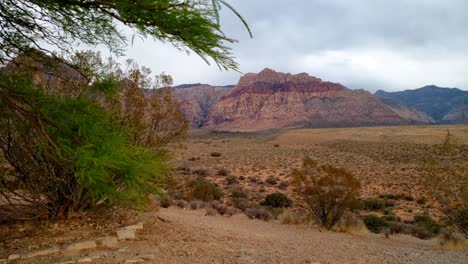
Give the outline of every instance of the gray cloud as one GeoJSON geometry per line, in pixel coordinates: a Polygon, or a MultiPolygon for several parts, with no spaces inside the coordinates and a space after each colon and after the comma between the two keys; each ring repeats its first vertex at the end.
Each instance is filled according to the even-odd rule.
{"type": "MultiPolygon", "coordinates": [[[[352,88],[399,90],[420,87],[427,84],[433,84],[450,87],[468,88],[468,17],[465,12],[468,8],[468,1],[464,0],[352,0],[295,0],[287,1],[265,0],[231,0],[231,2],[250,24],[255,37],[251,40],[239,20],[232,14],[225,10],[222,14],[222,26],[227,35],[240,41],[232,46],[242,72],[257,72],[266,67],[285,72],[306,72],[326,80],[342,83],[352,88]]],[[[166,44],[138,40],[128,50],[128,56],[158,72],[164,71],[173,75],[176,83],[189,83],[198,82],[216,84],[228,84],[237,83],[240,73],[220,71],[215,65],[209,66],[194,54],[187,55],[166,44]]]]}

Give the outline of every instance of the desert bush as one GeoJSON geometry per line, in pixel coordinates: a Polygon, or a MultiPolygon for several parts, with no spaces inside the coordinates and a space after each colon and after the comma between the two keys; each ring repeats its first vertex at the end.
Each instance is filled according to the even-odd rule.
{"type": "Polygon", "coordinates": [[[180,166],[176,168],[175,167],[175,171],[176,171],[184,175],[190,175],[191,173],[191,169],[189,167],[185,166],[180,166]]]}
{"type": "Polygon", "coordinates": [[[355,214],[351,212],[345,212],[338,222],[337,225],[338,229],[342,232],[348,233],[350,234],[363,235],[367,233],[368,233],[366,226],[361,218],[359,217],[355,214]]]}
{"type": "Polygon", "coordinates": [[[331,229],[339,220],[346,209],[348,209],[351,201],[354,200],[360,187],[359,181],[350,173],[343,169],[334,167],[330,165],[324,165],[320,166],[317,162],[307,157],[303,162],[302,168],[293,170],[292,175],[292,184],[295,188],[294,191],[301,195],[304,200],[307,204],[310,211],[317,221],[327,229],[331,229]]]}
{"type": "Polygon", "coordinates": [[[180,208],[184,209],[188,207],[188,205],[189,205],[187,201],[183,200],[176,200],[172,203],[175,205],[180,208]]]}
{"type": "Polygon", "coordinates": [[[217,173],[218,176],[226,176],[230,173],[229,172],[227,169],[223,168],[222,168],[218,170],[217,173]]]}
{"type": "Polygon", "coordinates": [[[426,203],[427,202],[427,198],[423,197],[421,197],[417,199],[417,203],[420,205],[422,205],[426,203]]]}
{"type": "Polygon", "coordinates": [[[272,185],[276,185],[278,181],[276,177],[272,176],[270,176],[266,178],[265,182],[268,184],[272,185]]]}
{"type": "Polygon", "coordinates": [[[222,189],[216,184],[202,177],[198,177],[198,178],[193,181],[193,182],[188,185],[191,189],[190,198],[195,199],[201,200],[207,202],[207,201],[220,200],[224,195],[222,189]]]}
{"type": "Polygon", "coordinates": [[[373,214],[369,215],[366,215],[363,219],[364,222],[366,226],[371,232],[375,233],[379,233],[389,226],[389,224],[383,219],[375,215],[371,215],[373,214]]]}
{"type": "Polygon", "coordinates": [[[251,206],[251,204],[248,199],[244,198],[233,198],[232,200],[234,207],[235,207],[243,211],[249,207],[251,206]]]}
{"type": "Polygon", "coordinates": [[[292,204],[292,200],[284,194],[283,193],[275,192],[277,193],[273,193],[266,196],[264,201],[262,201],[261,205],[274,208],[279,208],[290,207],[292,204]]]}
{"type": "Polygon", "coordinates": [[[385,200],[378,198],[367,198],[369,199],[364,199],[362,202],[363,205],[363,209],[370,211],[372,211],[381,210],[385,208],[385,200]]]}
{"type": "Polygon", "coordinates": [[[10,202],[10,206],[3,206],[0,210],[2,217],[30,219],[44,218],[53,219],[67,217],[70,213],[89,209],[99,203],[103,205],[115,202],[131,206],[140,206],[144,204],[148,194],[157,190],[166,170],[161,157],[145,148],[134,145],[129,131],[118,122],[114,113],[99,106],[91,97],[84,94],[80,97],[60,96],[47,92],[47,88],[40,87],[32,81],[33,76],[20,74],[18,77],[13,74],[5,75],[3,71],[0,75],[0,164],[0,194],[10,202]],[[27,214],[20,217],[21,212],[27,214]]]}
{"type": "Polygon", "coordinates": [[[467,250],[468,248],[468,240],[463,237],[463,235],[461,235],[457,232],[451,229],[442,229],[440,233],[439,240],[439,246],[436,247],[436,249],[449,250],[467,250]]]}
{"type": "Polygon", "coordinates": [[[237,177],[233,175],[229,176],[226,179],[226,184],[231,185],[237,183],[238,183],[237,177]]]}
{"type": "Polygon", "coordinates": [[[293,225],[302,224],[307,222],[307,216],[302,213],[292,211],[288,210],[284,210],[279,216],[278,214],[278,220],[283,224],[289,224],[293,225]]]}
{"type": "Polygon", "coordinates": [[[218,215],[218,213],[215,209],[211,207],[208,207],[204,210],[206,210],[206,212],[205,216],[213,216],[218,215]]]}
{"type": "Polygon", "coordinates": [[[227,206],[222,203],[221,203],[217,201],[212,201],[214,202],[210,203],[210,207],[217,211],[218,214],[222,215],[226,214],[227,210],[227,206]]]}
{"type": "Polygon", "coordinates": [[[414,197],[410,195],[405,195],[403,198],[404,200],[409,201],[414,201],[414,197]]]}
{"type": "Polygon", "coordinates": [[[441,229],[442,226],[433,219],[427,214],[418,214],[414,216],[414,218],[413,223],[416,225],[421,227],[427,230],[433,234],[435,235],[439,233],[441,229]]]}
{"type": "Polygon", "coordinates": [[[386,215],[382,216],[382,219],[387,220],[385,221],[396,222],[400,220],[399,217],[395,216],[397,215],[391,214],[386,215]]]}
{"type": "Polygon", "coordinates": [[[232,192],[232,197],[235,198],[246,198],[247,196],[246,192],[245,191],[242,187],[238,186],[237,187],[236,186],[232,192]]]}
{"type": "Polygon", "coordinates": [[[466,238],[468,238],[468,167],[466,162],[454,163],[450,161],[458,157],[463,147],[458,145],[454,142],[453,137],[448,130],[444,143],[440,145],[439,149],[430,156],[425,157],[421,165],[420,170],[424,177],[424,183],[431,195],[438,203],[447,220],[447,224],[451,225],[457,229],[466,238]]]}
{"type": "Polygon", "coordinates": [[[230,216],[241,213],[243,211],[235,207],[230,206],[229,205],[226,209],[225,215],[230,216]]]}
{"type": "Polygon", "coordinates": [[[254,183],[258,182],[259,178],[254,176],[249,176],[248,178],[250,182],[254,183]]]}
{"type": "Polygon", "coordinates": [[[274,144],[274,147],[279,147],[279,144],[274,144]]]}
{"type": "Polygon", "coordinates": [[[161,207],[166,208],[170,207],[172,205],[173,201],[171,196],[167,194],[165,194],[160,197],[159,202],[161,207]]]}
{"type": "Polygon", "coordinates": [[[244,210],[244,213],[251,219],[259,219],[264,221],[268,221],[273,219],[274,217],[272,213],[270,211],[263,207],[254,207],[252,208],[248,208],[244,210]]]}
{"type": "Polygon", "coordinates": [[[189,205],[192,210],[195,210],[200,209],[205,207],[205,203],[203,201],[197,200],[193,200],[189,202],[189,205]]]}
{"type": "Polygon", "coordinates": [[[194,174],[200,176],[206,176],[208,175],[208,171],[205,169],[196,169],[198,170],[194,170],[193,173],[194,174]]]}
{"type": "Polygon", "coordinates": [[[221,157],[222,154],[219,152],[211,152],[210,155],[212,157],[221,157]]]}
{"type": "Polygon", "coordinates": [[[285,190],[288,186],[288,182],[284,181],[282,181],[278,186],[279,189],[281,190],[285,190]]]}

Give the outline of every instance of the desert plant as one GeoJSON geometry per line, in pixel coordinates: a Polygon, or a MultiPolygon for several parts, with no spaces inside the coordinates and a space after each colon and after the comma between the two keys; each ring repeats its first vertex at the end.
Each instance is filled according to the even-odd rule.
{"type": "Polygon", "coordinates": [[[413,219],[414,224],[423,228],[435,235],[439,233],[441,229],[441,225],[438,223],[427,214],[418,214],[414,216],[414,221],[413,219]]]}
{"type": "Polygon", "coordinates": [[[234,207],[235,207],[243,211],[251,206],[251,204],[248,199],[244,198],[233,198],[232,200],[234,207]]]}
{"type": "Polygon", "coordinates": [[[422,205],[426,203],[427,202],[427,198],[423,197],[421,197],[417,199],[417,203],[420,205],[422,205]]]}
{"type": "Polygon", "coordinates": [[[230,177],[229,175],[226,179],[226,184],[231,185],[237,183],[238,183],[236,176],[232,175],[230,177]]]}
{"type": "Polygon", "coordinates": [[[232,197],[235,198],[246,198],[247,196],[246,192],[245,191],[242,187],[238,186],[237,187],[236,186],[232,192],[232,197]]]}
{"type": "Polygon", "coordinates": [[[254,208],[249,208],[245,209],[244,213],[251,219],[259,219],[264,221],[268,221],[273,219],[274,217],[272,213],[268,210],[266,208],[260,207],[252,207],[254,208]]]}
{"type": "Polygon", "coordinates": [[[205,169],[196,169],[198,170],[194,170],[193,173],[194,174],[200,176],[206,176],[208,175],[208,171],[205,169]]]}
{"type": "Polygon", "coordinates": [[[266,196],[264,201],[262,201],[261,205],[274,208],[279,208],[290,207],[292,204],[292,200],[284,194],[282,193],[276,192],[266,196]]]}
{"type": "Polygon", "coordinates": [[[189,202],[189,205],[190,209],[194,210],[198,209],[203,208],[205,207],[205,203],[203,201],[197,200],[193,200],[189,202]]]}
{"type": "Polygon", "coordinates": [[[279,216],[278,214],[278,218],[282,225],[283,224],[289,224],[293,225],[302,224],[307,222],[307,216],[302,213],[292,211],[288,210],[284,210],[279,216]]]}
{"type": "Polygon", "coordinates": [[[189,205],[187,201],[183,200],[176,200],[172,203],[175,205],[180,208],[184,209],[188,207],[188,205],[189,205]]]}
{"type": "Polygon", "coordinates": [[[166,208],[170,207],[172,205],[173,201],[171,196],[167,194],[165,194],[161,196],[159,202],[161,207],[166,208]]]}
{"type": "Polygon", "coordinates": [[[424,183],[431,195],[438,203],[447,220],[447,224],[451,225],[457,229],[466,238],[468,238],[468,167],[466,162],[462,162],[455,164],[448,162],[457,157],[463,147],[454,143],[453,137],[448,130],[445,140],[438,151],[434,152],[432,156],[425,157],[421,165],[420,169],[424,177],[424,183]]]}
{"type": "Polygon", "coordinates": [[[366,234],[367,232],[366,226],[364,223],[362,219],[355,214],[351,212],[345,212],[340,220],[338,221],[337,226],[339,230],[339,231],[351,234],[362,235],[366,234]]]}
{"type": "Polygon", "coordinates": [[[285,190],[288,186],[288,182],[284,181],[282,181],[278,186],[279,189],[281,190],[285,190]]]}
{"type": "Polygon", "coordinates": [[[210,155],[212,157],[221,157],[222,154],[219,152],[211,152],[210,155]]]}
{"type": "Polygon", "coordinates": [[[227,169],[223,168],[222,168],[218,170],[217,173],[218,176],[226,176],[230,173],[229,172],[227,169]]]}
{"type": "Polygon", "coordinates": [[[206,212],[205,216],[213,216],[218,215],[218,213],[215,209],[211,207],[208,207],[204,210],[206,210],[206,212]]]}
{"type": "Polygon", "coordinates": [[[364,199],[362,202],[363,205],[363,209],[370,211],[372,211],[381,210],[385,208],[385,200],[378,198],[367,198],[369,199],[364,199]]]}
{"type": "Polygon", "coordinates": [[[311,213],[316,220],[327,229],[331,229],[339,220],[346,209],[348,209],[351,201],[355,199],[360,187],[359,181],[350,173],[343,169],[334,167],[330,165],[324,165],[320,166],[317,162],[309,158],[305,158],[303,162],[302,168],[293,170],[292,175],[292,184],[294,187],[294,191],[301,195],[304,201],[306,202],[311,213]]]}
{"type": "Polygon", "coordinates": [[[217,185],[206,179],[202,177],[199,177],[189,184],[191,189],[190,198],[195,199],[201,200],[207,202],[207,201],[220,200],[224,195],[222,189],[217,185]]]}
{"type": "Polygon", "coordinates": [[[278,181],[276,177],[272,176],[270,176],[266,178],[265,182],[268,184],[272,185],[276,185],[278,181]]]}
{"type": "Polygon", "coordinates": [[[375,215],[371,215],[366,215],[363,219],[364,222],[366,226],[371,232],[375,233],[379,233],[384,229],[388,227],[389,225],[385,220],[375,215]]]}

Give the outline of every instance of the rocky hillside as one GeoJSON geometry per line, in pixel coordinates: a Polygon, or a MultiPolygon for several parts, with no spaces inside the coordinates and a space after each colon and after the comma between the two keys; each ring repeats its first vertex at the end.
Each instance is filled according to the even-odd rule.
{"type": "Polygon", "coordinates": [[[176,86],[173,91],[173,95],[180,101],[181,108],[193,128],[199,128],[203,126],[214,103],[222,97],[230,93],[233,86],[212,86],[205,84],[186,84],[184,85],[176,86]]]}
{"type": "Polygon", "coordinates": [[[302,73],[295,75],[282,73],[269,69],[265,69],[258,74],[250,73],[243,76],[233,90],[215,102],[209,112],[204,126],[215,130],[240,131],[253,130],[251,131],[274,129],[290,127],[324,127],[392,124],[424,123],[433,121],[426,116],[408,108],[396,108],[385,104],[377,97],[366,91],[349,89],[340,84],[323,81],[318,78],[302,73]]]}
{"type": "Polygon", "coordinates": [[[413,90],[408,90],[397,92],[387,92],[379,90],[374,94],[382,99],[390,100],[400,105],[409,107],[413,107],[420,112],[426,113],[430,116],[437,122],[450,122],[461,123],[466,122],[468,117],[462,114],[467,111],[468,99],[468,91],[464,91],[456,88],[444,88],[432,85],[413,90]]]}

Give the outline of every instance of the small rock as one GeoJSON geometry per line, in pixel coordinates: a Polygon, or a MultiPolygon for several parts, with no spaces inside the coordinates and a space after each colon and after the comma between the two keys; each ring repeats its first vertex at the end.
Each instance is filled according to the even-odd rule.
{"type": "Polygon", "coordinates": [[[124,227],[124,229],[129,229],[138,230],[142,230],[143,228],[143,222],[139,222],[141,223],[137,223],[137,224],[124,227]]]}
{"type": "Polygon", "coordinates": [[[94,260],[92,258],[86,257],[87,258],[82,258],[77,260],[78,263],[92,262],[94,260]]]}
{"type": "Polygon", "coordinates": [[[142,262],[142,259],[133,259],[129,260],[125,260],[125,263],[138,263],[142,262]]]}
{"type": "Polygon", "coordinates": [[[144,260],[153,260],[155,259],[155,255],[151,254],[147,254],[139,256],[144,260]]]}
{"type": "Polygon", "coordinates": [[[85,241],[80,241],[72,243],[66,246],[63,251],[68,252],[74,251],[78,251],[88,249],[96,248],[97,246],[97,245],[96,241],[92,240],[89,240],[85,241]]]}
{"type": "Polygon", "coordinates": [[[118,240],[130,240],[135,239],[135,230],[133,229],[121,229],[117,230],[117,236],[118,240]]]}
{"type": "Polygon", "coordinates": [[[21,258],[21,255],[19,254],[12,254],[8,256],[8,261],[16,260],[21,258]]]}
{"type": "Polygon", "coordinates": [[[101,246],[108,247],[114,247],[118,244],[118,240],[117,237],[113,236],[102,236],[104,237],[100,237],[96,240],[100,243],[101,246]]]}
{"type": "Polygon", "coordinates": [[[38,256],[44,256],[54,254],[60,252],[60,248],[57,246],[53,246],[53,247],[45,249],[33,251],[30,252],[22,255],[21,257],[25,259],[32,258],[38,256]]]}

